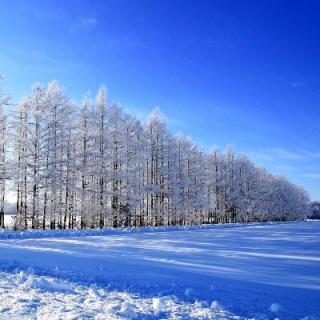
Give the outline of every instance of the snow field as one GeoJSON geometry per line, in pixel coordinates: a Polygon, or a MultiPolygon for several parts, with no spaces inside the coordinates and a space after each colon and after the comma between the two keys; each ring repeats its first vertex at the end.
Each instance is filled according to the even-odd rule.
{"type": "Polygon", "coordinates": [[[110,291],[92,286],[83,286],[54,278],[45,276],[37,276],[22,271],[15,274],[0,272],[0,319],[28,319],[46,320],[50,319],[54,320],[63,319],[67,320],[76,319],[154,319],[162,318],[169,319],[244,319],[233,315],[226,311],[215,301],[210,305],[204,302],[184,303],[181,302],[173,296],[167,296],[148,298],[140,298],[137,296],[126,292],[110,291]]]}
{"type": "Polygon", "coordinates": [[[74,231],[16,232],[5,231],[0,234],[0,319],[80,319],[180,319],[199,319],[320,320],[320,222],[218,226],[204,226],[184,228],[158,228],[74,231]]]}

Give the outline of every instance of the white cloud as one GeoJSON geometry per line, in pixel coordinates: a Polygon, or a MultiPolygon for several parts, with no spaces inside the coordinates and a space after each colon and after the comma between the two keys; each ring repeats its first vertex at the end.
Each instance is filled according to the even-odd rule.
{"type": "Polygon", "coordinates": [[[315,179],[320,179],[320,174],[319,172],[315,172],[313,173],[307,173],[303,174],[303,176],[308,178],[315,179]]]}
{"type": "Polygon", "coordinates": [[[298,160],[303,159],[303,155],[300,153],[285,150],[285,149],[278,147],[279,148],[260,149],[256,152],[252,152],[251,154],[258,158],[266,160],[275,160],[279,159],[294,160],[298,160]]]}
{"type": "Polygon", "coordinates": [[[289,165],[276,165],[273,167],[277,170],[282,171],[295,171],[295,168],[293,166],[289,165]]]}
{"type": "Polygon", "coordinates": [[[97,24],[97,22],[96,17],[92,16],[91,17],[83,18],[81,21],[82,26],[86,28],[91,28],[96,26],[97,24]]]}
{"type": "Polygon", "coordinates": [[[320,158],[320,153],[318,152],[313,152],[305,151],[305,154],[311,158],[320,158]]]}
{"type": "Polygon", "coordinates": [[[315,152],[304,150],[299,149],[295,151],[290,151],[280,147],[279,147],[274,148],[258,149],[258,151],[249,152],[249,154],[256,158],[263,160],[269,161],[278,160],[308,160],[320,158],[320,152],[315,152]]]}
{"type": "Polygon", "coordinates": [[[98,24],[98,22],[95,16],[90,16],[86,17],[83,17],[79,19],[76,23],[72,25],[70,29],[70,33],[74,33],[82,31],[89,31],[96,27],[98,24]]]}

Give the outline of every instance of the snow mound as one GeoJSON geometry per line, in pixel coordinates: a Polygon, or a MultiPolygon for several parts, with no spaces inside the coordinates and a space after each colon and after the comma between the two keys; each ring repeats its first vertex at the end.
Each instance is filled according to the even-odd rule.
{"type": "Polygon", "coordinates": [[[280,311],[281,307],[278,303],[273,303],[270,307],[270,311],[276,313],[278,313],[280,311]]]}
{"type": "Polygon", "coordinates": [[[223,308],[219,303],[218,301],[213,301],[211,305],[211,308],[215,310],[223,310],[223,308]]]}
{"type": "Polygon", "coordinates": [[[152,304],[155,315],[159,314],[161,312],[166,310],[166,306],[165,301],[162,300],[164,299],[158,298],[153,298],[152,300],[152,304]]]}
{"type": "Polygon", "coordinates": [[[52,278],[36,277],[32,275],[30,275],[25,283],[25,287],[31,289],[38,289],[44,291],[53,292],[57,292],[74,293],[74,290],[72,286],[68,283],[67,282],[52,278]]]}

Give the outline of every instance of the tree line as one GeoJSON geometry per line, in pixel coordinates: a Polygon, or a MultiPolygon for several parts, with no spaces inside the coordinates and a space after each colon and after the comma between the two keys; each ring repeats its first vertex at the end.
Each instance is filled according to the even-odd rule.
{"type": "Polygon", "coordinates": [[[217,149],[207,152],[188,137],[171,134],[164,118],[158,109],[152,112],[147,121],[143,122],[123,110],[115,103],[109,103],[104,86],[100,88],[95,99],[86,96],[80,106],[76,105],[57,81],[53,81],[46,88],[38,84],[34,85],[29,95],[23,98],[19,104],[10,109],[10,113],[4,111],[9,106],[9,97],[0,89],[0,223],[2,227],[8,189],[15,190],[16,198],[14,229],[56,229],[157,226],[204,224],[240,222],[297,220],[309,213],[309,198],[304,189],[291,183],[284,177],[271,174],[264,169],[256,166],[244,155],[235,153],[230,146],[223,152],[217,149]]]}

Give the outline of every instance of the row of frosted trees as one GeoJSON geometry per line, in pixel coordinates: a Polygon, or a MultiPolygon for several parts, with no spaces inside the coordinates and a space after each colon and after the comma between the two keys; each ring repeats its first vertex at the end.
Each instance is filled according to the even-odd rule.
{"type": "Polygon", "coordinates": [[[54,81],[46,88],[36,84],[28,95],[6,116],[2,110],[9,101],[0,91],[0,211],[4,212],[5,194],[5,185],[16,192],[16,210],[15,227],[20,229],[93,228],[136,226],[188,225],[192,224],[242,222],[300,219],[309,211],[309,198],[305,191],[284,178],[270,174],[264,169],[255,167],[246,156],[234,153],[231,147],[222,153],[218,149],[207,153],[198,145],[182,135],[173,136],[168,130],[165,120],[157,109],[152,113],[146,123],[139,121],[133,116],[125,112],[116,104],[108,104],[105,87],[100,88],[94,102],[87,96],[79,108],[70,100],[58,82],[54,81]]]}

